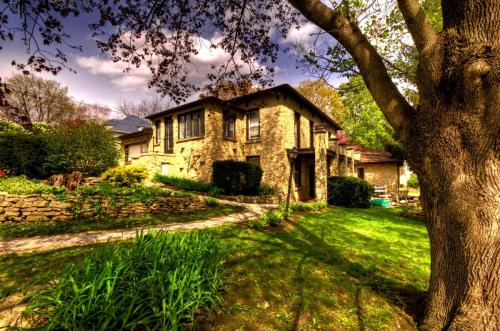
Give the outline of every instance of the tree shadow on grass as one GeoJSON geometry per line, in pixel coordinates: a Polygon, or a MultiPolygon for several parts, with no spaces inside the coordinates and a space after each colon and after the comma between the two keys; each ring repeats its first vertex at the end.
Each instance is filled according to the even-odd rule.
{"type": "MultiPolygon", "coordinates": [[[[237,236],[238,240],[248,241],[258,243],[259,249],[262,253],[258,259],[265,259],[267,254],[279,250],[290,256],[294,255],[300,257],[295,269],[294,281],[297,299],[293,312],[294,316],[292,320],[291,330],[300,330],[299,324],[304,308],[304,301],[303,297],[305,284],[301,280],[304,262],[311,260],[333,266],[341,270],[354,279],[355,285],[367,287],[385,299],[390,303],[400,308],[417,323],[422,319],[426,292],[402,283],[397,280],[379,274],[375,271],[365,267],[361,264],[350,260],[342,253],[341,248],[330,245],[320,236],[312,232],[301,224],[295,221],[288,221],[295,227],[291,232],[285,231],[279,232],[275,231],[263,232],[261,236],[237,236]]],[[[363,241],[370,245],[377,245],[383,247],[384,241],[364,236],[356,232],[357,241],[363,241]]],[[[355,300],[357,306],[358,322],[360,327],[364,327],[364,312],[357,292],[355,300]]],[[[232,260],[231,264],[245,263],[249,259],[245,254],[232,260]]],[[[221,236],[230,239],[231,235],[221,236]]],[[[325,230],[321,228],[320,233],[325,230]]]]}

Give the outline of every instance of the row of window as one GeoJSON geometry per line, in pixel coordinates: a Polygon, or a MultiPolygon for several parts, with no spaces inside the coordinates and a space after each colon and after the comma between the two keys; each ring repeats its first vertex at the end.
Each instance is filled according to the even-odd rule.
{"type": "MultiPolygon", "coordinates": [[[[204,110],[202,109],[178,115],[178,136],[179,140],[201,137],[205,135],[204,110]]],[[[253,110],[248,112],[247,119],[247,140],[260,139],[260,117],[259,110],[253,110]]],[[[236,114],[228,112],[224,113],[223,130],[223,138],[236,139],[236,114]]],[[[164,118],[165,132],[164,138],[165,142],[165,153],[172,153],[174,143],[173,120],[172,116],[164,118]]],[[[162,137],[161,134],[161,121],[157,120],[155,123],[155,144],[157,145],[161,144],[162,137]]]]}

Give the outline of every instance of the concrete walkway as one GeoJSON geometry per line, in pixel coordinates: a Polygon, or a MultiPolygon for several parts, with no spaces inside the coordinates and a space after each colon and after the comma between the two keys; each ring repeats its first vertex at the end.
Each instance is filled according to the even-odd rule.
{"type": "Polygon", "coordinates": [[[259,217],[275,205],[269,205],[247,204],[223,200],[219,200],[220,203],[245,207],[243,211],[228,215],[205,220],[177,223],[172,223],[144,228],[119,229],[102,231],[95,231],[47,236],[37,236],[33,237],[4,240],[0,240],[0,255],[13,254],[18,254],[28,252],[36,252],[74,246],[79,246],[107,242],[126,240],[135,237],[138,232],[148,233],[150,231],[160,230],[173,231],[184,231],[216,227],[230,224],[234,224],[246,222],[251,219],[259,217]]]}

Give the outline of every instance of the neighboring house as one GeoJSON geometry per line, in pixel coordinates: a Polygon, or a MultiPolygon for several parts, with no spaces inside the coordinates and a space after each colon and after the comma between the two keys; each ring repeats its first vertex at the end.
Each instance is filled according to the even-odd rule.
{"type": "Polygon", "coordinates": [[[137,116],[128,116],[122,119],[109,119],[106,123],[115,134],[118,137],[127,134],[139,132],[145,128],[151,128],[151,123],[147,120],[137,116]]]}
{"type": "MultiPolygon", "coordinates": [[[[290,86],[285,84],[226,101],[213,97],[204,98],[148,116],[152,123],[152,131],[133,132],[120,137],[126,156],[126,162],[146,166],[151,175],[157,173],[191,178],[200,181],[207,182],[211,181],[213,161],[229,159],[250,161],[260,165],[263,170],[263,184],[274,188],[281,199],[286,197],[293,162],[295,170],[292,179],[291,201],[304,201],[312,199],[326,200],[327,176],[339,174],[340,161],[350,164],[354,164],[353,155],[347,157],[337,145],[336,131],[341,129],[332,119],[290,86]],[[138,146],[142,146],[138,155],[138,146]]],[[[348,167],[343,170],[348,174],[353,174],[354,167],[348,167]]]]}
{"type": "Polygon", "coordinates": [[[385,151],[376,151],[359,147],[354,147],[355,152],[360,152],[359,161],[355,162],[355,174],[360,178],[367,180],[370,184],[380,186],[387,186],[387,193],[395,197],[398,195],[401,182],[401,176],[405,170],[403,161],[401,160],[392,158],[390,153],[385,151]]]}

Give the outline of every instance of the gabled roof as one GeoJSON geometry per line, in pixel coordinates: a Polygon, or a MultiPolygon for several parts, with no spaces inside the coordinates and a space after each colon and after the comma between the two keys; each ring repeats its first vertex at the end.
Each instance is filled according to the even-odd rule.
{"type": "Polygon", "coordinates": [[[384,150],[372,150],[364,147],[354,146],[354,150],[361,152],[361,158],[359,162],[361,164],[387,163],[397,163],[402,165],[403,161],[399,159],[392,158],[392,154],[384,150]]]}
{"type": "Polygon", "coordinates": [[[309,108],[337,130],[340,130],[341,128],[334,120],[313,103],[294,88],[288,84],[281,84],[268,89],[261,90],[239,97],[230,100],[231,102],[236,103],[252,98],[258,97],[259,96],[277,92],[284,92],[290,95],[299,101],[299,103],[309,108]]]}
{"type": "Polygon", "coordinates": [[[334,120],[295,89],[288,84],[283,84],[271,88],[258,91],[239,97],[228,100],[223,100],[214,96],[203,98],[178,106],[148,116],[145,118],[151,119],[160,116],[180,111],[186,109],[204,105],[208,103],[215,103],[229,106],[234,109],[244,110],[237,106],[237,105],[245,100],[272,93],[281,92],[287,93],[299,101],[299,103],[310,109],[319,116],[326,122],[338,130],[342,129],[334,120]]]}
{"type": "Polygon", "coordinates": [[[151,126],[150,121],[144,119],[137,116],[128,116],[123,119],[110,119],[105,123],[110,126],[112,130],[118,133],[122,133],[124,134],[136,132],[140,130],[140,128],[146,128],[151,126]]]}

